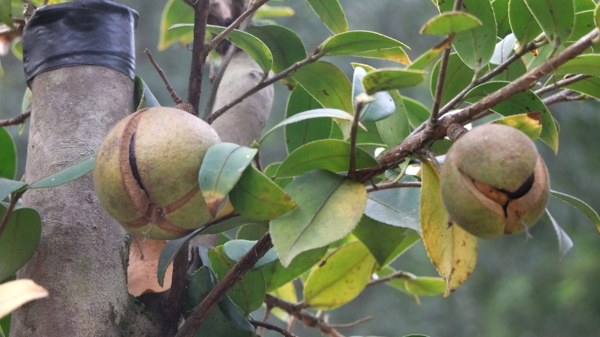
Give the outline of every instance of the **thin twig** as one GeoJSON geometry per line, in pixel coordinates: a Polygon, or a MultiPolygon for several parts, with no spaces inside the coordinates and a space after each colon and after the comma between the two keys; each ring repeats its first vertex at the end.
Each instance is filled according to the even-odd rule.
{"type": "Polygon", "coordinates": [[[542,101],[546,106],[548,106],[564,102],[577,101],[585,100],[590,98],[590,97],[571,90],[563,90],[549,97],[545,97],[542,101]]]}
{"type": "Polygon", "coordinates": [[[157,63],[149,50],[147,48],[143,51],[147,56],[154,67],[163,81],[165,85],[167,90],[170,94],[175,104],[180,104],[184,102],[181,98],[175,91],[169,82],[164,71],[157,63]]]}
{"type": "Polygon", "coordinates": [[[403,271],[398,271],[394,273],[368,282],[367,287],[373,286],[389,282],[390,281],[396,279],[410,279],[414,278],[414,276],[410,274],[403,271]]]}
{"type": "Polygon", "coordinates": [[[188,102],[192,105],[194,113],[198,115],[204,67],[208,51],[205,45],[206,28],[209,11],[209,0],[197,0],[194,4],[195,17],[194,18],[194,35],[191,66],[188,90],[188,102]]]}
{"type": "Polygon", "coordinates": [[[190,337],[194,336],[197,330],[211,312],[226,295],[227,293],[256,263],[273,245],[269,233],[267,233],[254,245],[250,251],[239,260],[227,273],[201,302],[195,309],[185,322],[178,332],[175,337],[190,337]]]}
{"type": "Polygon", "coordinates": [[[256,327],[260,327],[265,328],[269,330],[275,331],[279,333],[285,337],[300,337],[290,331],[268,323],[262,321],[250,320],[250,323],[254,325],[256,327]]]}
{"type": "Polygon", "coordinates": [[[590,75],[581,74],[577,74],[579,75],[570,76],[556,82],[551,85],[546,86],[534,91],[535,94],[539,96],[561,88],[563,87],[574,83],[591,77],[590,75]]]}
{"type": "Polygon", "coordinates": [[[592,45],[599,34],[598,29],[596,28],[562,51],[512,82],[475,103],[456,113],[442,116],[439,123],[433,126],[425,123],[415,130],[399,145],[380,156],[378,160],[379,166],[364,169],[358,172],[357,180],[362,182],[366,181],[390,168],[396,167],[402,160],[416,151],[427,146],[435,140],[443,138],[446,134],[447,128],[452,124],[464,125],[472,121],[474,117],[490,109],[499,103],[518,93],[526,91],[542,77],[551,73],[563,64],[581,54],[592,45]]]}
{"type": "Polygon", "coordinates": [[[398,188],[418,188],[422,187],[420,182],[389,182],[387,183],[382,183],[377,185],[373,185],[366,188],[367,192],[373,192],[381,190],[393,189],[398,188]]]}
{"type": "MultiPolygon", "coordinates": [[[[428,123],[432,124],[436,124],[438,120],[439,116],[439,111],[441,103],[444,86],[444,82],[446,77],[448,63],[451,50],[449,46],[448,48],[444,49],[439,70],[438,75],[435,92],[434,102],[431,114],[428,123]]],[[[448,38],[452,40],[454,38],[455,34],[451,34],[448,38]]]]}
{"type": "Polygon", "coordinates": [[[228,110],[253,94],[274,83],[289,76],[303,66],[314,62],[318,60],[321,56],[320,54],[313,54],[305,59],[297,62],[292,65],[274,76],[269,78],[262,82],[257,85],[222,107],[215,111],[208,117],[207,122],[210,124],[228,110]]]}
{"type": "Polygon", "coordinates": [[[24,193],[24,191],[20,192],[14,192],[12,193],[10,202],[8,207],[0,224],[0,237],[7,225],[17,203],[20,198],[24,193]]]}
{"type": "Polygon", "coordinates": [[[366,318],[347,324],[331,324],[325,322],[318,317],[303,309],[305,306],[292,303],[286,301],[271,295],[267,294],[265,298],[265,302],[268,307],[276,307],[281,309],[303,322],[306,326],[316,328],[320,330],[323,335],[338,337],[344,336],[335,329],[342,328],[350,328],[367,321],[371,318],[366,318]]]}
{"type": "Polygon", "coordinates": [[[13,118],[6,119],[0,120],[0,127],[10,126],[14,125],[23,124],[31,115],[31,109],[29,109],[18,116],[13,118]]]}

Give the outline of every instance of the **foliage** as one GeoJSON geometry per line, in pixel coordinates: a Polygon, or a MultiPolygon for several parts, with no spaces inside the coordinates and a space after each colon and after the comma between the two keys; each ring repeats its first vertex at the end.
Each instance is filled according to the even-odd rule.
{"type": "MultiPolygon", "coordinates": [[[[244,31],[209,25],[206,31],[228,40],[249,54],[264,71],[272,71],[276,76],[260,80],[262,88],[280,80],[290,88],[285,120],[266,131],[252,148],[225,143],[211,147],[197,176],[213,218],[231,203],[235,212],[179,239],[170,241],[161,255],[157,273],[161,285],[168,266],[195,235],[239,230],[236,239],[225,238],[222,245],[198,251],[204,266],[192,273],[184,316],[205,318],[203,334],[219,336],[253,335],[249,315],[266,303],[268,308],[277,307],[287,313],[276,315],[285,319],[314,317],[304,309],[332,310],[349,302],[370,286],[385,283],[417,299],[421,296],[451,296],[475,270],[479,240],[455,225],[451,226],[439,192],[439,164],[447,150],[451,126],[493,120],[519,129],[559,153],[559,128],[548,106],[560,102],[599,98],[598,86],[600,55],[595,53],[599,7],[592,2],[565,0],[548,1],[542,6],[531,0],[437,0],[440,12],[424,24],[421,34],[443,35],[439,44],[410,61],[405,43],[380,33],[350,29],[340,2],[311,0],[307,3],[333,35],[308,54],[301,38],[293,31],[277,24],[256,25],[244,31]],[[389,265],[421,238],[440,277],[422,276],[392,269],[389,265]],[[264,140],[283,126],[288,156],[262,170],[259,158],[264,140]],[[338,56],[385,60],[394,66],[376,69],[366,64],[353,63],[354,72],[350,78],[332,61],[338,56]],[[421,84],[428,76],[434,104],[432,108],[405,95],[401,90],[421,84]],[[211,313],[193,309],[213,296],[220,284],[228,294],[211,313]],[[266,249],[259,251],[245,226],[265,233],[266,249]],[[291,283],[301,286],[303,300],[297,304],[285,301],[299,297],[291,283]],[[251,257],[258,261],[249,267],[241,263],[251,257]],[[228,275],[237,273],[240,278],[228,283],[228,275]]],[[[0,280],[5,280],[29,260],[41,235],[41,219],[35,210],[18,207],[18,200],[28,189],[53,187],[84,175],[94,166],[92,158],[30,185],[15,180],[17,156],[9,133],[0,128],[0,200],[10,201],[0,204],[0,280]]],[[[194,15],[184,1],[170,0],[163,10],[158,43],[160,50],[177,43],[185,44],[194,41],[194,15]]],[[[599,215],[582,200],[555,191],[552,195],[584,212],[600,230],[599,215]]],[[[143,79],[137,78],[136,107],[158,104],[143,79]]],[[[572,241],[548,212],[546,220],[557,231],[560,258],[573,246],[572,241]]],[[[18,1],[1,1],[0,20],[12,28],[17,12],[13,8],[18,1]]],[[[335,330],[322,321],[311,325],[332,336],[335,330]]],[[[290,12],[264,6],[262,15],[290,12]]],[[[207,120],[213,121],[227,111],[216,110],[207,120]]]]}

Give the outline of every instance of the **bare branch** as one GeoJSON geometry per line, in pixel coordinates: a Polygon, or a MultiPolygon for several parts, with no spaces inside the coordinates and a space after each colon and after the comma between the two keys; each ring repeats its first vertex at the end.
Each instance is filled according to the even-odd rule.
{"type": "Polygon", "coordinates": [[[377,185],[373,185],[366,188],[367,192],[372,192],[382,190],[400,188],[420,188],[422,183],[418,182],[388,182],[386,183],[382,183],[377,185]]]}
{"type": "Polygon", "coordinates": [[[208,117],[207,122],[210,124],[219,117],[232,107],[238,104],[253,94],[270,85],[276,83],[276,82],[289,76],[301,67],[314,62],[317,61],[320,55],[312,55],[303,60],[299,61],[295,63],[291,66],[272,77],[267,79],[230,102],[230,103],[222,107],[215,111],[208,117]]]}
{"type": "Polygon", "coordinates": [[[148,57],[151,63],[154,67],[163,81],[165,85],[167,90],[171,96],[175,104],[181,104],[184,102],[181,98],[175,91],[169,82],[163,69],[159,66],[150,52],[147,48],[144,51],[148,57]]]}
{"type": "Polygon", "coordinates": [[[562,91],[551,96],[545,98],[541,101],[547,106],[564,102],[576,101],[580,101],[584,100],[591,99],[590,96],[584,95],[574,91],[570,90],[562,90],[562,91]]]}
{"type": "Polygon", "coordinates": [[[382,277],[378,279],[369,281],[370,282],[366,285],[369,286],[373,286],[381,284],[386,283],[394,279],[406,279],[408,280],[414,278],[412,277],[415,277],[410,274],[403,271],[398,271],[394,273],[384,277],[382,277]]]}
{"type": "Polygon", "coordinates": [[[592,77],[589,75],[581,74],[577,74],[579,75],[570,76],[556,82],[551,85],[546,86],[535,91],[534,93],[539,96],[545,94],[563,87],[577,82],[592,77]]]}
{"type": "Polygon", "coordinates": [[[28,110],[16,117],[2,120],[0,120],[0,127],[10,126],[14,125],[23,124],[31,115],[31,110],[28,110]]]}

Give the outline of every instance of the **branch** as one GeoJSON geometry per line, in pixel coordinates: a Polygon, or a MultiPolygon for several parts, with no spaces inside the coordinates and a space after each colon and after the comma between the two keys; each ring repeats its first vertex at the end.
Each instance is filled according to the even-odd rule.
{"type": "Polygon", "coordinates": [[[567,77],[552,84],[553,85],[546,86],[535,91],[533,92],[537,95],[540,96],[544,94],[558,89],[582,80],[592,77],[593,76],[583,74],[579,74],[573,76],[567,77]]]}
{"type": "Polygon", "coordinates": [[[144,51],[157,72],[163,81],[165,85],[167,90],[171,96],[175,104],[181,104],[184,102],[183,101],[180,97],[175,91],[169,82],[163,69],[159,66],[150,52],[147,48],[144,51]]]}
{"type": "Polygon", "coordinates": [[[545,98],[541,101],[547,106],[559,103],[565,102],[576,101],[580,101],[590,99],[590,97],[576,92],[571,90],[562,90],[562,91],[551,96],[545,98]]]}
{"type": "Polygon", "coordinates": [[[224,106],[215,111],[208,117],[207,122],[210,124],[228,110],[253,94],[270,85],[276,83],[276,82],[289,76],[301,67],[314,62],[320,58],[320,54],[313,54],[305,59],[295,63],[291,66],[282,71],[276,75],[272,77],[267,79],[248,91],[224,106]]]}
{"type": "Polygon", "coordinates": [[[188,244],[186,244],[176,256],[173,263],[172,284],[170,289],[166,306],[166,310],[162,313],[165,318],[167,323],[174,328],[176,332],[181,313],[185,304],[187,285],[188,254],[188,244]]]}
{"type": "Polygon", "coordinates": [[[299,319],[307,326],[319,329],[323,335],[335,337],[344,337],[335,329],[340,328],[349,328],[364,323],[372,318],[368,317],[348,324],[329,324],[324,322],[318,317],[303,309],[304,306],[292,303],[286,301],[268,294],[265,296],[265,302],[268,308],[277,307],[285,311],[289,314],[299,319]]]}
{"type": "Polygon", "coordinates": [[[387,183],[382,183],[378,185],[373,185],[366,188],[367,192],[372,192],[376,191],[383,190],[398,188],[420,188],[422,183],[418,182],[389,182],[387,183]]]}
{"type": "Polygon", "coordinates": [[[355,109],[353,121],[351,126],[350,137],[350,155],[349,162],[348,177],[352,180],[354,180],[356,175],[356,145],[358,129],[358,126],[360,118],[360,114],[363,107],[363,101],[361,96],[359,95],[356,100],[355,105],[355,109]]]}
{"type": "Polygon", "coordinates": [[[193,7],[195,12],[194,23],[194,36],[192,54],[192,58],[188,90],[188,102],[192,105],[194,113],[197,115],[199,111],[199,107],[202,83],[204,67],[208,51],[205,45],[206,28],[209,11],[209,0],[196,0],[193,7]]]}
{"type": "Polygon", "coordinates": [[[394,279],[412,279],[413,277],[412,275],[403,271],[397,271],[397,272],[381,278],[369,281],[370,282],[366,285],[369,287],[369,286],[373,286],[381,284],[386,283],[394,279]]]}
{"type": "Polygon", "coordinates": [[[278,332],[285,337],[300,337],[287,330],[279,327],[268,323],[254,320],[250,320],[250,323],[254,325],[256,327],[262,327],[267,329],[270,330],[278,332]]]}
{"type": "Polygon", "coordinates": [[[175,337],[192,337],[210,313],[226,295],[229,290],[244,276],[269,249],[273,247],[269,233],[267,233],[255,244],[249,252],[232,267],[223,278],[210,292],[201,302],[179,330],[175,337]]]}
{"type": "Polygon", "coordinates": [[[475,103],[456,113],[443,116],[435,126],[425,123],[411,133],[401,144],[385,153],[378,159],[380,166],[364,169],[358,172],[358,181],[364,182],[388,169],[396,167],[402,160],[411,154],[427,146],[433,141],[444,137],[449,126],[453,124],[463,125],[470,122],[499,103],[518,93],[526,91],[542,77],[551,73],[561,65],[579,55],[594,44],[594,40],[598,37],[599,33],[597,27],[590,32],[555,56],[549,59],[499,90],[492,93],[475,103]]]}
{"type": "Polygon", "coordinates": [[[1,120],[0,121],[0,127],[2,127],[16,125],[24,123],[30,116],[31,115],[31,111],[30,109],[17,116],[17,117],[1,120]]]}

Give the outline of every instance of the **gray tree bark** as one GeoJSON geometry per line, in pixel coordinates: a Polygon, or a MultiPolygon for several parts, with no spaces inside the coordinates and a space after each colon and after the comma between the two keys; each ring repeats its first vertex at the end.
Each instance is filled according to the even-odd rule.
{"type": "MultiPolygon", "coordinates": [[[[29,278],[48,289],[50,296],[46,299],[31,302],[13,314],[11,337],[53,336],[85,337],[96,336],[158,336],[160,329],[145,315],[132,296],[128,294],[126,276],[128,249],[125,232],[118,223],[107,215],[97,200],[91,174],[66,184],[53,188],[27,191],[23,199],[25,206],[35,208],[43,218],[43,231],[39,247],[33,257],[18,273],[18,278],[29,278]]],[[[57,69],[37,75],[32,82],[33,101],[26,170],[26,181],[30,183],[45,177],[94,154],[106,133],[118,121],[133,111],[133,81],[125,75],[112,69],[95,66],[77,66],[57,69]]]]}

